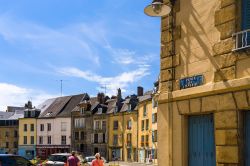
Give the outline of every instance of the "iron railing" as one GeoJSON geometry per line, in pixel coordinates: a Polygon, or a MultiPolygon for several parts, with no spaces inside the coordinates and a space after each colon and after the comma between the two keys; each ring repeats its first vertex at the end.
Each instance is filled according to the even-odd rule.
{"type": "Polygon", "coordinates": [[[242,50],[248,48],[250,48],[250,29],[246,29],[248,30],[241,31],[233,34],[233,36],[235,39],[235,48],[232,50],[235,51],[242,50]]]}

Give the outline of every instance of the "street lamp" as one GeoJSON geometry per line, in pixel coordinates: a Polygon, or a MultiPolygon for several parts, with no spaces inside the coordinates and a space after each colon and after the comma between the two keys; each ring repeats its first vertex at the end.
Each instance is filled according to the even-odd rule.
{"type": "Polygon", "coordinates": [[[171,10],[171,8],[163,3],[163,0],[153,0],[153,2],[149,5],[146,7],[145,6],[144,12],[146,15],[154,17],[161,17],[169,14],[171,10]]]}

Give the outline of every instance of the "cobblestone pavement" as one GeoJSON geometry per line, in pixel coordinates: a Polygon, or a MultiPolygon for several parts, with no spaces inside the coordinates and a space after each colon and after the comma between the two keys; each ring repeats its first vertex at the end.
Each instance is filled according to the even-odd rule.
{"type": "MultiPolygon", "coordinates": [[[[154,164],[139,163],[135,162],[134,162],[119,162],[119,166],[158,166],[154,164]]],[[[108,162],[110,163],[106,163],[105,166],[118,166],[118,162],[108,162]]]]}

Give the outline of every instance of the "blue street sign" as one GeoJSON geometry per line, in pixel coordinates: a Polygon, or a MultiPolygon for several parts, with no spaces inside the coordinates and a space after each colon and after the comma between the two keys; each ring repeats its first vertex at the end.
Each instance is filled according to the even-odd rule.
{"type": "Polygon", "coordinates": [[[197,75],[195,76],[189,77],[181,79],[180,80],[180,89],[184,89],[198,86],[202,85],[204,81],[204,76],[202,75],[197,75]]]}

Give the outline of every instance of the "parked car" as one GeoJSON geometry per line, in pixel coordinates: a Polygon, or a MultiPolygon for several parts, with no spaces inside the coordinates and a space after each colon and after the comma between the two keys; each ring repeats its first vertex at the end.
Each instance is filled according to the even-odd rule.
{"type": "MultiPolygon", "coordinates": [[[[53,154],[49,156],[46,162],[46,166],[66,166],[68,157],[72,155],[69,153],[55,153],[57,154],[53,154]]],[[[82,160],[83,161],[82,157],[78,155],[77,156],[81,163],[82,160]]]]}
{"type": "Polygon", "coordinates": [[[23,157],[17,155],[7,154],[0,154],[0,166],[36,166],[34,165],[28,160],[23,157]]]}
{"type": "MultiPolygon", "coordinates": [[[[83,166],[87,165],[85,166],[91,166],[92,162],[95,158],[95,156],[87,156],[89,157],[85,157],[85,160],[84,158],[83,162],[85,165],[83,166]]],[[[101,157],[104,162],[104,163],[108,163],[107,160],[103,157],[101,157]]]]}

